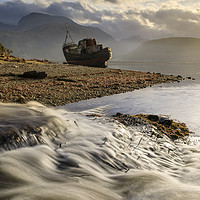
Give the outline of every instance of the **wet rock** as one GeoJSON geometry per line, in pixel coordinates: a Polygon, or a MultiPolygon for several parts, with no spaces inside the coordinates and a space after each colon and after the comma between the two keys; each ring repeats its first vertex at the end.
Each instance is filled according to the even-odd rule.
{"type": "Polygon", "coordinates": [[[21,104],[26,103],[26,100],[24,96],[20,95],[18,99],[15,101],[18,103],[23,103],[21,104]]]}
{"type": "Polygon", "coordinates": [[[183,76],[179,75],[176,77],[182,79],[182,77],[183,76]]]}
{"type": "Polygon", "coordinates": [[[148,119],[152,121],[158,121],[159,119],[158,115],[148,115],[148,119]]]}
{"type": "MultiPolygon", "coordinates": [[[[138,114],[133,116],[119,113],[118,113],[112,117],[118,121],[126,126],[137,126],[142,125],[149,126],[153,125],[154,128],[156,128],[157,132],[156,136],[159,137],[163,137],[163,134],[166,134],[165,135],[173,140],[175,140],[181,138],[183,139],[188,136],[192,132],[187,128],[186,124],[177,122],[173,120],[171,120],[166,117],[158,116],[159,120],[157,121],[152,121],[148,119],[148,116],[150,115],[142,114],[138,114]]],[[[156,116],[158,115],[153,115],[156,116]]]]}
{"type": "Polygon", "coordinates": [[[173,121],[169,119],[164,117],[160,117],[159,119],[159,123],[164,125],[167,126],[171,126],[172,122],[173,121]]]}
{"type": "Polygon", "coordinates": [[[43,79],[47,77],[47,74],[44,72],[36,72],[35,70],[33,71],[24,72],[23,74],[19,75],[19,77],[27,78],[36,79],[43,79]]]}

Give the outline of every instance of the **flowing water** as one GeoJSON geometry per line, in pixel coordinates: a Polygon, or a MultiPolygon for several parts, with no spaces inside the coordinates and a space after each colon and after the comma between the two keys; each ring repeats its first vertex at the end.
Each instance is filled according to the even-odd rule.
{"type": "Polygon", "coordinates": [[[196,200],[200,199],[200,179],[199,114],[200,99],[198,81],[187,81],[181,83],[162,85],[133,92],[85,101],[55,108],[48,108],[36,102],[30,102],[24,105],[12,104],[0,104],[0,133],[1,137],[0,170],[0,199],[27,200],[92,199],[96,199],[164,200],[196,200]],[[119,112],[132,114],[143,113],[165,114],[181,121],[187,122],[195,133],[190,135],[187,139],[173,142],[167,137],[160,138],[156,137],[156,130],[150,126],[142,125],[126,127],[114,120],[110,115],[119,112]]]}

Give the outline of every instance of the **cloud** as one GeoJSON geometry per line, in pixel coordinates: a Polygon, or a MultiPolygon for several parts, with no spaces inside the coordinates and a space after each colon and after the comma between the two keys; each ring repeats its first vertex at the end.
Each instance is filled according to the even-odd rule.
{"type": "Polygon", "coordinates": [[[89,22],[92,23],[101,22],[101,18],[102,16],[101,11],[96,10],[96,9],[89,6],[86,9],[81,3],[77,2],[72,2],[52,1],[54,2],[48,5],[47,6],[46,1],[37,0],[32,3],[27,4],[27,3],[20,1],[8,2],[1,4],[0,5],[0,22],[4,23],[13,24],[17,24],[18,21],[24,16],[32,12],[40,12],[49,14],[65,16],[71,18],[79,23],[89,22]]]}
{"type": "Polygon", "coordinates": [[[104,2],[108,2],[116,4],[118,3],[118,0],[104,0],[104,2]]]}
{"type": "Polygon", "coordinates": [[[150,11],[141,12],[141,16],[140,17],[147,20],[152,24],[153,24],[152,28],[155,29],[159,30],[163,32],[168,33],[173,36],[184,36],[186,35],[196,37],[200,37],[200,18],[199,14],[191,10],[187,10],[178,8],[174,9],[168,9],[164,8],[154,12],[150,11]]]}
{"type": "Polygon", "coordinates": [[[118,39],[138,35],[149,39],[158,37],[175,36],[182,36],[186,34],[189,36],[200,37],[200,10],[198,10],[200,3],[196,0],[187,1],[185,0],[128,0],[121,1],[117,0],[84,0],[80,1],[72,0],[55,0],[57,1],[49,0],[26,0],[22,1],[18,0],[18,1],[0,3],[0,22],[12,24],[17,22],[20,18],[32,12],[40,12],[49,14],[65,16],[70,18],[76,22],[85,25],[97,26],[118,39]]]}
{"type": "Polygon", "coordinates": [[[40,12],[41,10],[41,9],[38,5],[30,4],[23,3],[22,1],[15,1],[13,2],[7,2],[0,4],[0,22],[4,23],[13,24],[17,24],[17,23],[21,18],[22,17],[30,13],[35,11],[40,12]]]}
{"type": "Polygon", "coordinates": [[[77,2],[64,2],[60,3],[53,3],[44,9],[44,13],[45,12],[49,14],[59,15],[66,16],[74,20],[78,23],[101,23],[102,21],[102,13],[94,8],[93,8],[89,6],[87,8],[82,5],[81,3],[77,2]]]}

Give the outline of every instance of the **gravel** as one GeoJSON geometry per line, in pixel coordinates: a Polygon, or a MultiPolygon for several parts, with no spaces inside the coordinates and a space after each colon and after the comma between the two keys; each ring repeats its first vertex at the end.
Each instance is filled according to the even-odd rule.
{"type": "Polygon", "coordinates": [[[57,106],[79,101],[88,99],[122,93],[151,86],[157,84],[169,82],[179,81],[183,80],[181,76],[164,75],[159,73],[153,73],[116,69],[102,68],[98,68],[83,66],[77,66],[65,64],[49,63],[33,64],[35,63],[8,63],[4,64],[0,64],[0,102],[14,102],[25,103],[29,101],[37,101],[47,106],[57,106]],[[35,79],[20,77],[23,73],[30,71],[45,72],[48,77],[41,79],[35,79]]]}

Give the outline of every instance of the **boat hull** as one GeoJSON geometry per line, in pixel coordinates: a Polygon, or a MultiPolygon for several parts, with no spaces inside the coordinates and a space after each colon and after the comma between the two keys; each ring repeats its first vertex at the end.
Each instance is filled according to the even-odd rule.
{"type": "Polygon", "coordinates": [[[101,50],[96,52],[90,53],[74,54],[68,53],[67,48],[67,46],[63,46],[63,52],[66,60],[68,64],[81,65],[83,65],[95,67],[100,67],[104,68],[107,67],[107,61],[111,58],[112,54],[111,49],[109,48],[105,48],[101,50]]]}

